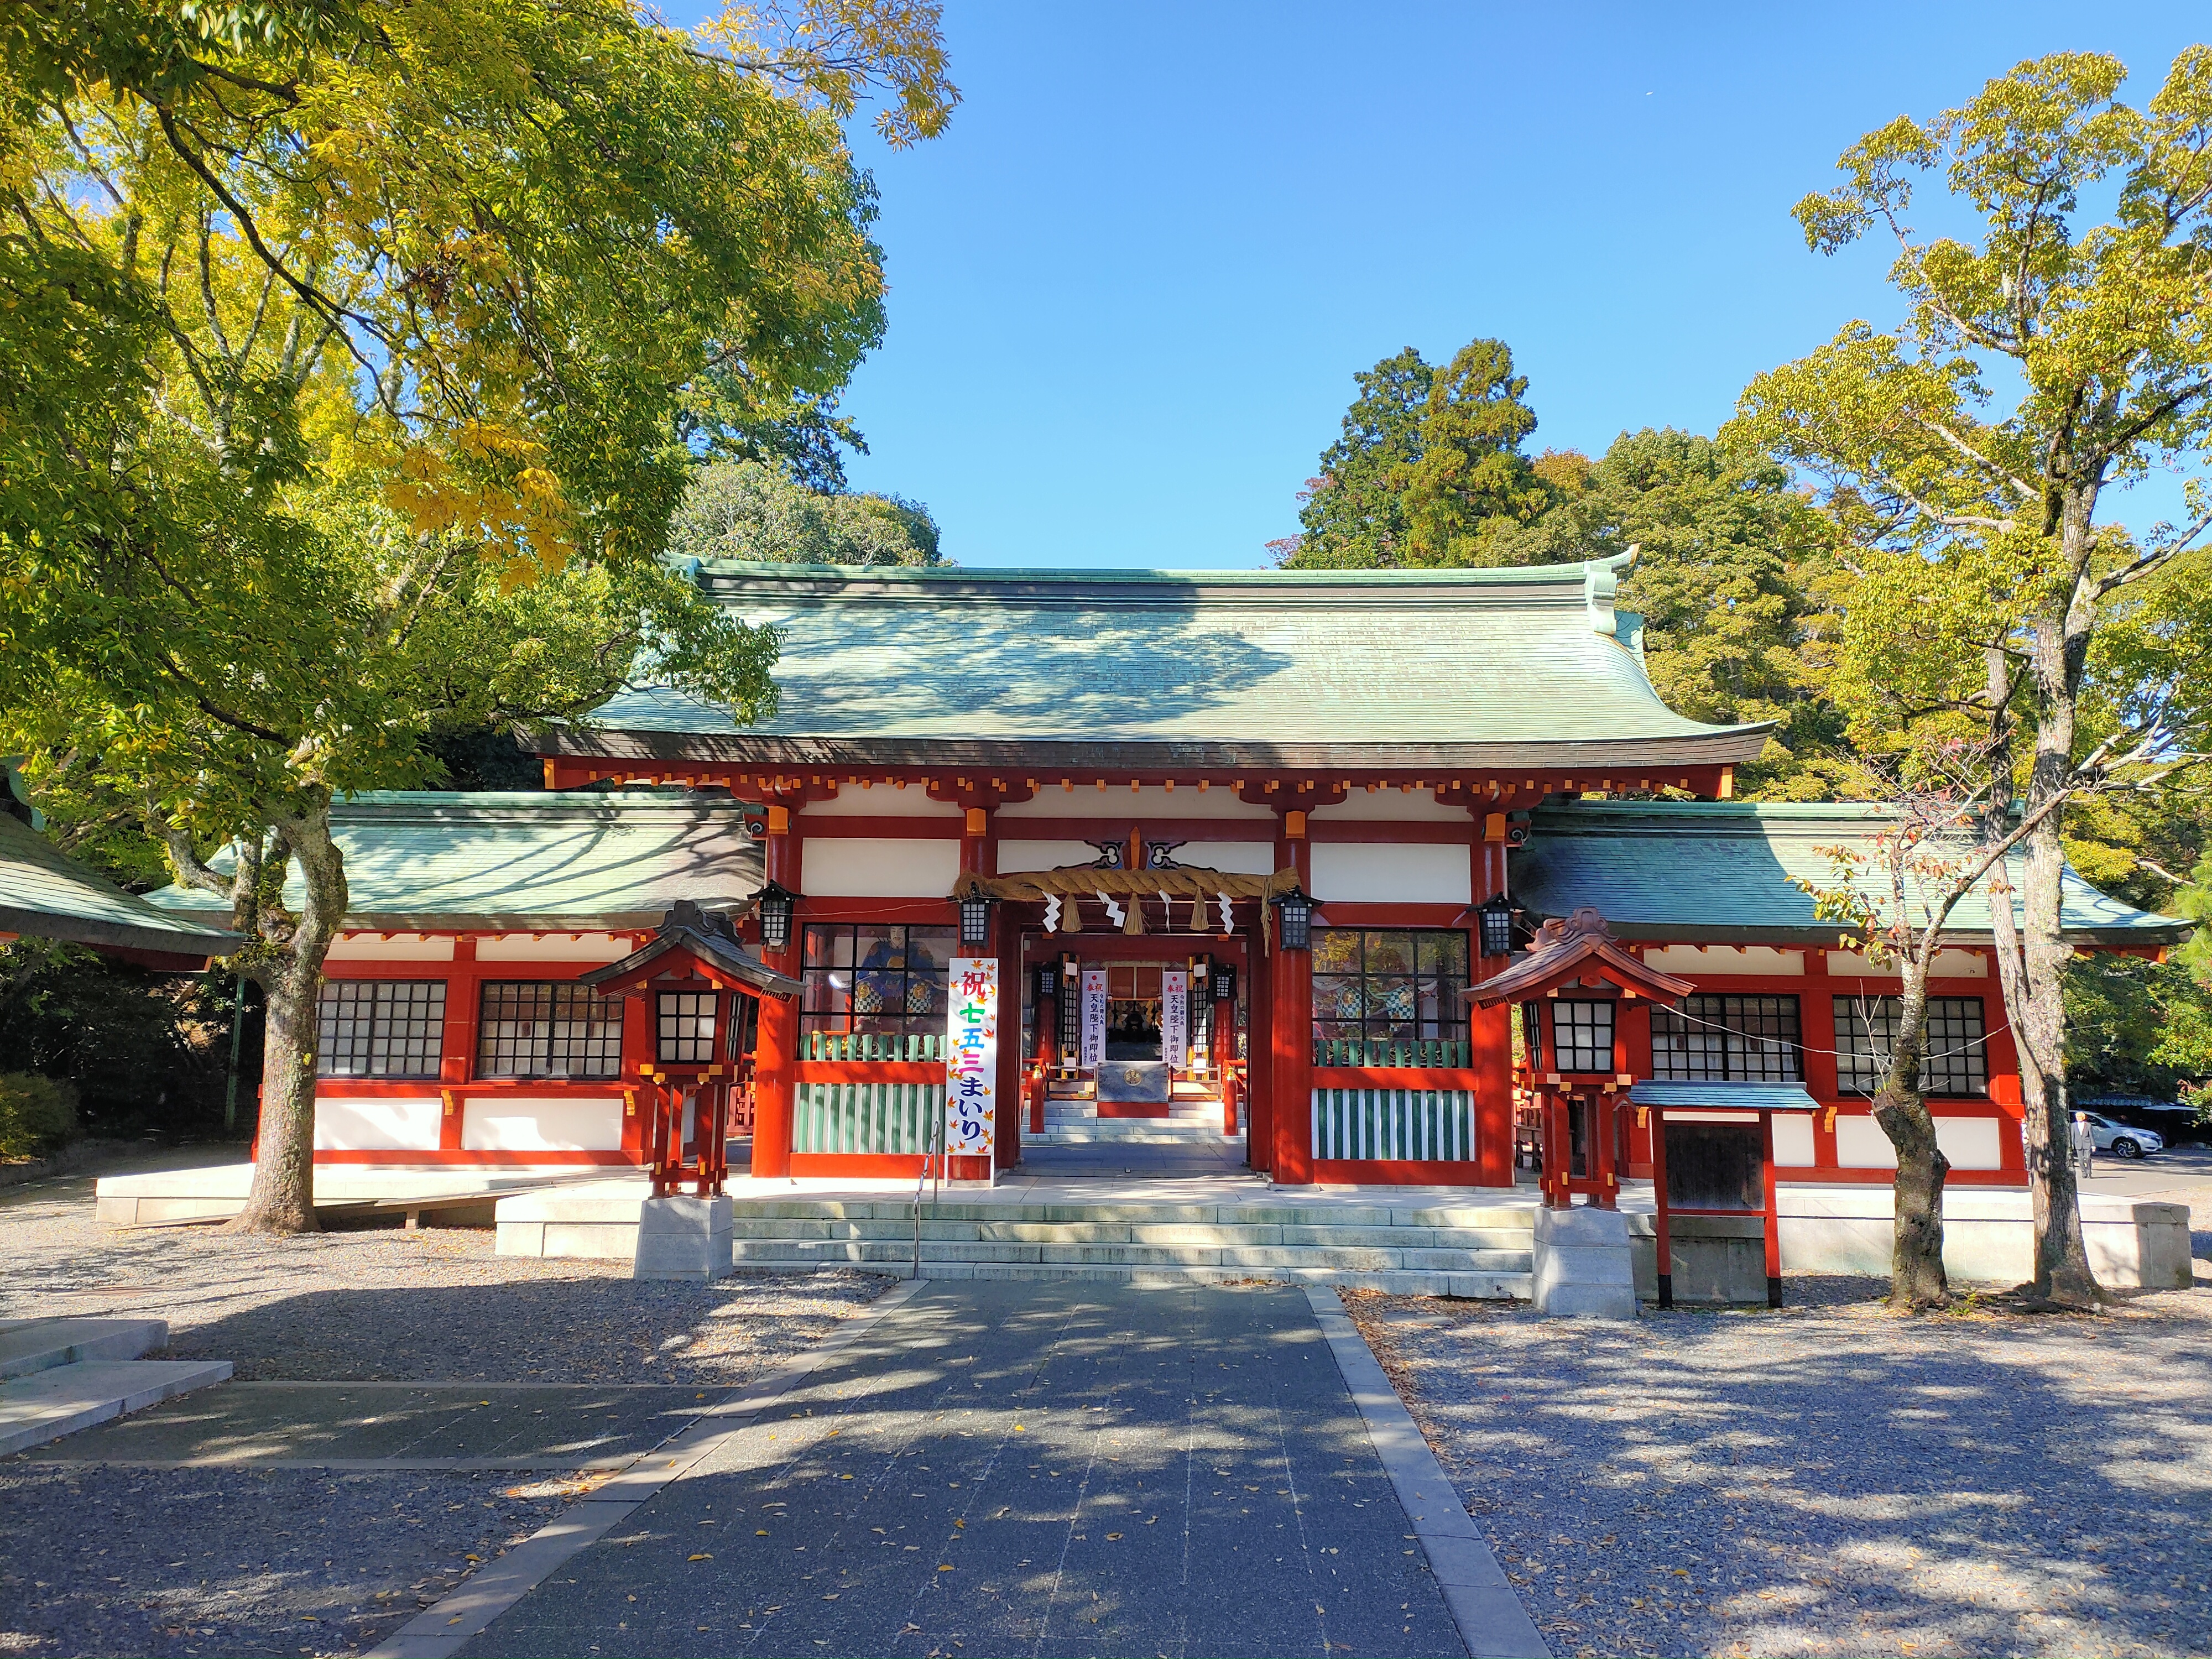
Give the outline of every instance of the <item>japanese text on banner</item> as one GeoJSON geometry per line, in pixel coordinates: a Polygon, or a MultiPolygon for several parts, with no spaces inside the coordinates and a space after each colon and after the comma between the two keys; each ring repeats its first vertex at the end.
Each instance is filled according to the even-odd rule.
{"type": "Polygon", "coordinates": [[[997,958],[953,957],[949,967],[948,1044],[946,1054],[945,1150],[951,1155],[991,1157],[994,1148],[1000,986],[997,958]]]}
{"type": "Polygon", "coordinates": [[[1105,1056],[1105,1036],[1108,1011],[1108,973],[1102,969],[1083,970],[1081,981],[1081,1047],[1079,1064],[1082,1069],[1096,1071],[1103,1066],[1105,1056]]]}

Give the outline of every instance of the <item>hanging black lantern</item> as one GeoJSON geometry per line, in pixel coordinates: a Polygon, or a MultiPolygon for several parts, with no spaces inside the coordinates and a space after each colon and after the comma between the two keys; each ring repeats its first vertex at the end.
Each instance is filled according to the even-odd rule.
{"type": "Polygon", "coordinates": [[[1310,926],[1313,902],[1300,890],[1294,888],[1274,900],[1280,922],[1280,941],[1285,950],[1303,951],[1310,949],[1310,926]]]}
{"type": "Polygon", "coordinates": [[[759,893],[758,913],[763,948],[769,951],[781,951],[788,947],[791,940],[796,896],[771,880],[759,893]]]}
{"type": "Polygon", "coordinates": [[[961,944],[963,948],[980,949],[988,943],[991,912],[993,901],[986,896],[972,893],[959,901],[961,944]]]}
{"type": "Polygon", "coordinates": [[[1236,969],[1233,965],[1224,963],[1217,963],[1212,969],[1212,996],[1218,1001],[1234,1001],[1236,998],[1236,969]]]}
{"type": "Polygon", "coordinates": [[[1516,908],[1504,895],[1498,895],[1485,902],[1477,910],[1480,929],[1480,955],[1486,957],[1504,957],[1511,954],[1516,908]]]}

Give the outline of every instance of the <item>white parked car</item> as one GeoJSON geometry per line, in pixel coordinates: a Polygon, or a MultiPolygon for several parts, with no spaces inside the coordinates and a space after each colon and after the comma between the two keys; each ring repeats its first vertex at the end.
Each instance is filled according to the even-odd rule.
{"type": "Polygon", "coordinates": [[[2095,1149],[2124,1159],[2136,1160],[2164,1149],[2166,1140],[2154,1131],[2116,1121],[2092,1110],[2081,1113],[2089,1126],[2095,1149]]]}

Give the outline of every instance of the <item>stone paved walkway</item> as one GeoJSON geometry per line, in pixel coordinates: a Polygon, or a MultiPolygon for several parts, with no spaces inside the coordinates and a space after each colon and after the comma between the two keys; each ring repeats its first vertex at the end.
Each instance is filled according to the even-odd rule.
{"type": "Polygon", "coordinates": [[[930,1284],[776,1406],[517,1602],[464,1650],[475,1655],[1462,1655],[1466,1650],[1302,1291],[1281,1287],[1139,1291],[1102,1285],[930,1284]]]}

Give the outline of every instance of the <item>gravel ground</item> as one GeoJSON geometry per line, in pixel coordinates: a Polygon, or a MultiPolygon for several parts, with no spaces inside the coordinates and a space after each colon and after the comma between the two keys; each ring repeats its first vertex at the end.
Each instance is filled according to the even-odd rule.
{"type": "Polygon", "coordinates": [[[2212,1651],[2212,1295],[2201,1262],[2198,1290],[2138,1295],[2104,1318],[2019,1315],[1969,1303],[1953,1314],[1911,1322],[1887,1313],[1879,1280],[1790,1279],[1785,1310],[1649,1312],[1632,1326],[1540,1321],[1525,1309],[1349,1292],[1346,1301],[1557,1653],[1608,1655],[2168,1655],[2212,1651]]]}
{"type": "MultiPolygon", "coordinates": [[[[232,1358],[240,1379],[740,1384],[820,1340],[892,1282],[856,1272],[724,1280],[714,1285],[632,1282],[627,1263],[496,1257],[490,1230],[357,1229],[295,1238],[244,1238],[205,1227],[114,1231],[95,1223],[90,1178],[60,1178],[0,1190],[0,1317],[102,1314],[163,1317],[171,1326],[169,1356],[232,1358]]],[[[408,1470],[335,1472],[207,1466],[175,1470],[35,1462],[0,1459],[0,1655],[359,1654],[589,1489],[590,1481],[408,1470]]]]}
{"type": "Polygon", "coordinates": [[[568,1501],[564,1488],[544,1483],[517,1486],[509,1477],[241,1469],[159,1471],[106,1467],[40,1465],[0,1462],[0,1654],[118,1656],[355,1654],[374,1645],[486,1561],[553,1518],[568,1501]]]}
{"type": "Polygon", "coordinates": [[[241,1380],[363,1380],[740,1383],[822,1338],[893,1281],[854,1272],[725,1279],[712,1285],[631,1280],[627,1262],[497,1257],[490,1229],[356,1229],[294,1237],[234,1237],[214,1227],[110,1230],[94,1221],[88,1178],[0,1193],[0,1317],[136,1314],[169,1321],[172,1357],[231,1358],[241,1380]]]}

